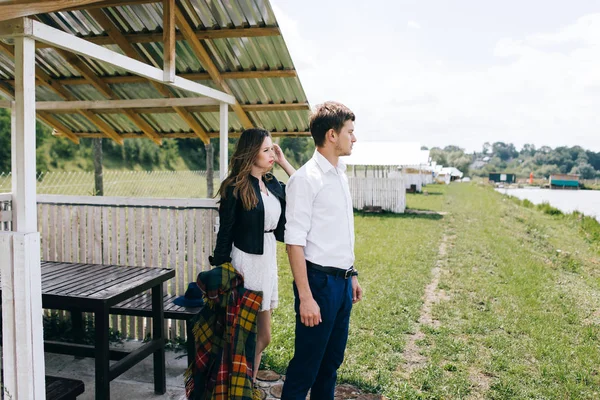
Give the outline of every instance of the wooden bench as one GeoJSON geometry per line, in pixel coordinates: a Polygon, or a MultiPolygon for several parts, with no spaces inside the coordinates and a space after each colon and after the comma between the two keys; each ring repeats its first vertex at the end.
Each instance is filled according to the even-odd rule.
{"type": "MultiPolygon", "coordinates": [[[[186,325],[186,334],[187,338],[186,345],[188,361],[188,365],[194,362],[196,349],[192,329],[191,320],[203,307],[191,308],[178,306],[172,301],[179,296],[165,294],[163,298],[164,308],[164,319],[184,320],[186,325]]],[[[152,303],[151,294],[147,293],[143,293],[118,304],[110,309],[110,314],[146,317],[152,318],[152,303]]]]}
{"type": "Polygon", "coordinates": [[[46,397],[47,400],[75,400],[77,396],[81,395],[85,391],[84,384],[81,380],[69,379],[60,377],[48,376],[45,377],[46,397]]]}
{"type": "MultiPolygon", "coordinates": [[[[46,400],[75,400],[77,396],[83,394],[85,389],[84,383],[80,380],[45,375],[45,384],[46,400]]],[[[5,395],[4,390],[0,394],[0,398],[8,399],[13,397],[5,395]]]]}

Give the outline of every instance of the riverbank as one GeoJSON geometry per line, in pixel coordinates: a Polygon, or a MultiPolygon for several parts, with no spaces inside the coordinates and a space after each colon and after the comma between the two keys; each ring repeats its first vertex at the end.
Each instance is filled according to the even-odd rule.
{"type": "MultiPolygon", "coordinates": [[[[429,195],[408,194],[407,203],[410,208],[440,211],[444,214],[356,215],[356,258],[365,297],[354,309],[346,358],[339,375],[339,381],[356,384],[365,390],[381,393],[391,399],[418,398],[597,398],[600,385],[600,311],[598,299],[600,295],[600,238],[585,232],[588,220],[548,214],[517,200],[512,200],[486,187],[473,184],[453,184],[448,186],[428,185],[429,195]]],[[[283,373],[293,352],[294,321],[291,276],[284,249],[280,246],[280,304],[273,316],[273,340],[264,357],[264,364],[283,373]]]]}

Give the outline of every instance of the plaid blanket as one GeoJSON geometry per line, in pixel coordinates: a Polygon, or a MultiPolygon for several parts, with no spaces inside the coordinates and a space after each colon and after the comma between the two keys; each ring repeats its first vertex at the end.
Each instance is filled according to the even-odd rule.
{"type": "Polygon", "coordinates": [[[256,342],[257,316],[262,300],[262,292],[248,290],[243,287],[243,278],[229,262],[208,271],[200,273],[196,281],[205,294],[206,304],[193,321],[193,330],[196,347],[195,362],[189,367],[184,375],[187,398],[195,400],[226,400],[230,399],[245,400],[252,400],[252,373],[256,342]]]}

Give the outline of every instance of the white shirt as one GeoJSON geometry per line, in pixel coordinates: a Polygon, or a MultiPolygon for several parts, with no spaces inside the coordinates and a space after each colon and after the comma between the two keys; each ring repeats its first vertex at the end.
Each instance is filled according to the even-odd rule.
{"type": "Polygon", "coordinates": [[[354,265],[354,224],[352,204],[348,183],[348,179],[345,173],[346,167],[340,160],[336,168],[316,150],[313,157],[303,166],[291,176],[286,187],[286,211],[285,244],[303,246],[306,260],[324,266],[347,269],[354,265]]]}

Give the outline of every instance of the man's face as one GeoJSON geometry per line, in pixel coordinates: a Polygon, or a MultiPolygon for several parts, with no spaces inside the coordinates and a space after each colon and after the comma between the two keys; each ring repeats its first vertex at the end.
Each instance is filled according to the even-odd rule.
{"type": "Polygon", "coordinates": [[[351,154],[353,145],[356,140],[354,133],[354,122],[348,119],[344,124],[339,133],[336,133],[337,142],[336,143],[336,151],[338,156],[347,156],[351,154]]]}

